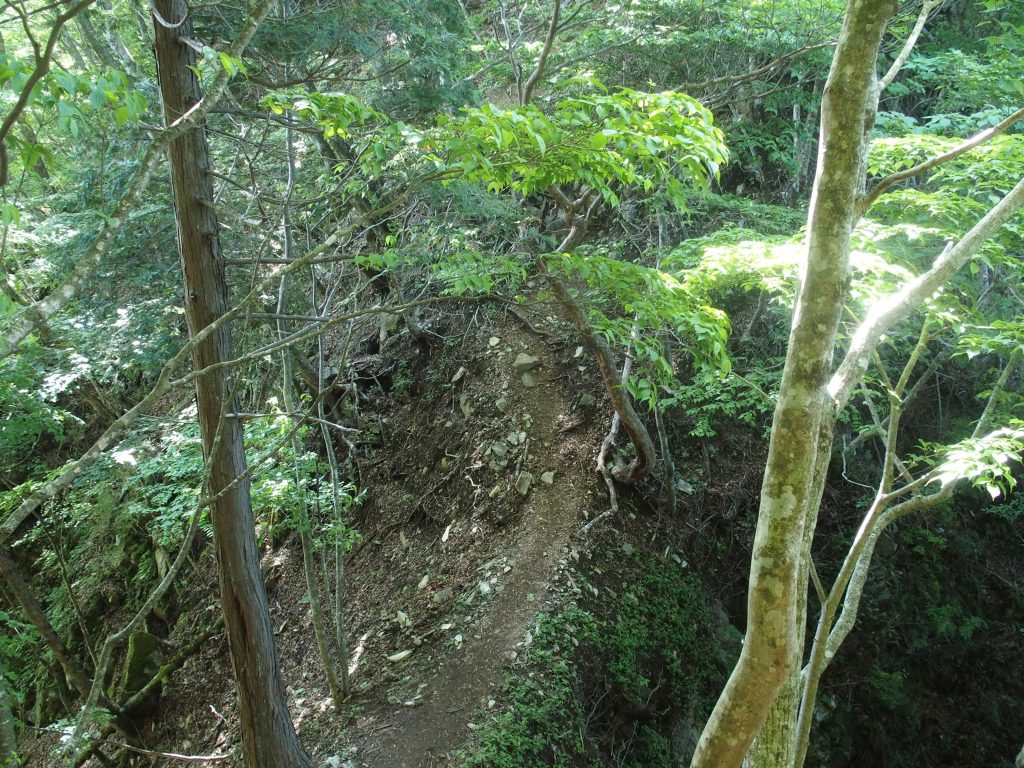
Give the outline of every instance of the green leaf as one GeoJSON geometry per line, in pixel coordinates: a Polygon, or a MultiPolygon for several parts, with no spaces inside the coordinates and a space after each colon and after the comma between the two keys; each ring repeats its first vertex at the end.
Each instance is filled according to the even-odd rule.
{"type": "Polygon", "coordinates": [[[4,226],[8,227],[12,225],[17,225],[20,221],[20,214],[16,206],[10,203],[2,203],[0,206],[0,218],[4,226]]]}

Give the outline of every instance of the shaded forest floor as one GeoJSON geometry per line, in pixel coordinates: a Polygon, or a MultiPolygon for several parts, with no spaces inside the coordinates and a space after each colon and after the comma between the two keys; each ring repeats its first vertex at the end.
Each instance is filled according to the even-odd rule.
{"type": "MultiPolygon", "coordinates": [[[[367,495],[353,523],[364,537],[348,558],[346,599],[353,696],[341,718],[331,704],[313,637],[297,536],[265,551],[264,565],[281,666],[296,726],[317,765],[437,767],[472,735],[473,714],[500,698],[501,669],[521,652],[572,534],[607,505],[593,461],[608,421],[596,402],[602,397],[562,320],[542,312],[484,313],[453,319],[451,327],[435,329],[445,339],[426,352],[410,343],[397,350],[364,393],[359,409],[374,442],[359,460],[360,486],[367,495]]],[[[217,635],[172,678],[141,734],[146,748],[177,753],[214,754],[233,752],[238,740],[230,662],[224,640],[217,635]]],[[[177,624],[172,642],[182,643],[218,614],[215,565],[208,547],[179,589],[178,599],[192,619],[177,624]]],[[[55,738],[48,734],[29,744],[34,764],[49,765],[55,738]]]]}
{"type": "MultiPolygon", "coordinates": [[[[317,768],[518,768],[522,766],[673,765],[692,748],[711,703],[738,651],[746,580],[765,445],[759,430],[732,426],[699,444],[674,445],[680,475],[694,493],[680,497],[676,515],[660,511],[657,481],[622,495],[623,513],[580,537],[578,531],[609,504],[594,462],[611,413],[607,400],[570,327],[550,305],[538,304],[516,310],[464,308],[434,317],[429,351],[402,334],[383,350],[355,357],[362,375],[358,416],[364,439],[357,457],[360,488],[367,494],[351,521],[362,537],[348,558],[346,599],[353,696],[340,715],[330,701],[313,635],[297,536],[265,549],[263,562],[282,671],[294,720],[317,768]]],[[[218,633],[175,674],[141,723],[145,747],[175,753],[231,756],[212,764],[235,768],[239,734],[229,654],[218,633]]],[[[882,631],[906,632],[881,610],[853,635],[844,664],[826,682],[829,733],[814,746],[830,766],[858,765],[873,748],[850,713],[869,712],[875,690],[849,680],[880,680],[902,695],[901,678],[878,677],[897,662],[880,660],[874,638],[882,631]],[[863,707],[850,691],[864,692],[863,707]]],[[[944,729],[952,755],[970,755],[971,728],[946,714],[955,700],[947,694],[967,674],[966,656],[943,635],[916,653],[927,682],[916,681],[924,727],[944,729]]],[[[181,648],[218,618],[216,568],[207,545],[178,582],[170,644],[181,648]]],[[[1013,574],[1013,535],[993,536],[994,518],[979,517],[963,534],[1002,541],[1001,547],[979,544],[994,572],[1013,574]]],[[[855,520],[855,496],[838,481],[826,490],[826,504],[842,543],[845,520],[855,520]]],[[[914,566],[928,552],[909,530],[894,540],[890,557],[904,574],[925,574],[914,566]]],[[[55,766],[56,734],[25,738],[30,765],[55,766]]],[[[1000,712],[1010,707],[1013,664],[982,671],[989,682],[1012,677],[991,699],[1000,712]]],[[[999,614],[987,609],[1000,658],[1011,658],[1020,641],[1000,636],[999,614]]],[[[911,576],[898,588],[879,578],[872,601],[909,591],[911,576]]],[[[1020,591],[990,592],[1009,616],[1020,591]]],[[[139,757],[135,765],[171,764],[139,757]]],[[[984,628],[960,645],[985,639],[984,628]]]]}

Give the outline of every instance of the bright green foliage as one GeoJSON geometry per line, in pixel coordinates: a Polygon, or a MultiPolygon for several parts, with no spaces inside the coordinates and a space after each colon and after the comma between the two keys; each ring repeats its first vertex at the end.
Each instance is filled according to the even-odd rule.
{"type": "Polygon", "coordinates": [[[668,92],[653,94],[623,88],[611,93],[595,80],[571,81],[563,87],[582,86],[587,93],[557,101],[549,111],[533,106],[505,109],[492,104],[466,108],[453,117],[441,116],[437,129],[419,131],[399,121],[392,121],[350,94],[282,93],[269,98],[266,104],[279,115],[287,108],[323,127],[326,138],[349,139],[363,175],[375,176],[406,147],[419,147],[433,172],[443,179],[482,183],[494,191],[511,190],[527,196],[546,193],[553,185],[585,185],[614,205],[620,200],[615,186],[639,188],[647,192],[663,187],[671,201],[681,208],[686,205],[682,179],[702,186],[716,176],[727,155],[720,130],[715,129],[710,111],[683,94],[668,92]]]}
{"type": "Polygon", "coordinates": [[[952,446],[941,446],[925,443],[921,447],[934,451],[939,457],[934,482],[944,485],[966,479],[974,485],[987,491],[994,500],[1007,495],[1017,484],[1013,464],[1019,464],[1024,447],[1024,422],[1014,418],[1007,427],[998,429],[983,437],[966,439],[952,446]]]}
{"type": "Polygon", "coordinates": [[[458,250],[440,259],[432,265],[432,275],[445,286],[444,292],[450,295],[479,295],[489,293],[500,287],[513,293],[525,282],[527,274],[527,266],[524,259],[470,250],[458,250]]]}
{"type": "Polygon", "coordinates": [[[542,194],[553,186],[584,184],[613,205],[618,203],[617,185],[650,191],[663,186],[670,202],[685,208],[684,186],[677,176],[701,186],[716,175],[727,157],[721,133],[713,125],[711,113],[693,99],[673,91],[654,94],[626,89],[610,92],[591,79],[587,94],[562,99],[548,112],[533,106],[505,109],[492,105],[466,109],[456,118],[442,119],[439,135],[424,142],[434,152],[433,161],[438,170],[458,169],[466,180],[482,182],[495,191],[509,189],[524,195],[542,194]]]}
{"type": "MultiPolygon", "coordinates": [[[[652,0],[563,3],[561,28],[529,108],[516,107],[517,87],[538,61],[551,3],[355,0],[343,4],[276,8],[239,61],[219,53],[247,12],[243,6],[194,7],[202,78],[225,70],[235,77],[230,97],[207,117],[218,213],[233,302],[278,267],[251,262],[282,255],[282,199],[289,197],[294,257],[336,231],[352,231],[315,269],[318,302],[336,288],[338,313],[398,298],[361,290],[368,272],[414,296],[538,298],[537,260],[568,281],[599,332],[635,362],[628,386],[633,396],[656,409],[677,458],[714,439],[756,446],[772,409],[800,261],[821,88],[833,49],[795,50],[836,39],[845,1],[652,0]],[[565,232],[554,194],[596,203],[583,244],[572,253],[552,256],[565,232]],[[294,174],[283,159],[286,124],[293,125],[294,174]],[[736,78],[783,56],[757,79],[736,78]]],[[[986,648],[1007,683],[991,701],[1021,699],[1014,663],[1022,605],[1011,566],[1019,552],[984,557],[1013,537],[1021,516],[1019,498],[964,515],[984,493],[968,489],[952,508],[904,522],[885,534],[900,544],[865,594],[865,614],[878,613],[856,656],[867,659],[822,708],[820,764],[875,764],[962,764],[913,750],[945,748],[947,732],[921,732],[940,710],[910,668],[920,656],[948,649],[965,659],[987,633],[1006,625],[986,648]],[[974,605],[987,594],[1005,620],[974,605]]],[[[672,687],[675,715],[689,703],[716,650],[692,633],[709,625],[671,562],[625,557],[599,566],[617,579],[612,592],[591,574],[601,597],[544,620],[530,650],[529,672],[511,687],[512,711],[485,733],[474,766],[619,764],[658,768],[675,763],[666,728],[630,723],[628,739],[601,706],[639,703],[672,687]]],[[[138,398],[186,336],[166,170],[161,168],[90,280],[46,328],[0,365],[0,473],[3,514],[138,398]]],[[[92,16],[105,40],[120,36],[131,56],[115,55],[126,75],[88,48],[74,22],[65,29],[50,70],[7,140],[12,175],[0,201],[1,321],[53,291],[76,265],[133,175],[160,119],[147,23],[126,0],[112,0],[92,16]]],[[[203,468],[198,431],[172,413],[187,393],[171,394],[134,433],[43,511],[48,525],[17,545],[38,571],[36,585],[55,625],[84,659],[80,630],[62,582],[63,561],[97,640],[119,609],[127,613],[173,555],[198,501],[203,468]]],[[[942,482],[965,476],[992,492],[1011,489],[1021,437],[1018,373],[998,399],[994,423],[1009,426],[990,440],[954,442],[970,432],[1000,366],[1018,346],[1024,222],[1018,216],[919,315],[892,329],[878,353],[890,374],[898,373],[925,320],[932,335],[915,374],[934,366],[904,414],[904,447],[925,438],[916,472],[943,466],[942,482]]],[[[1000,120],[1019,105],[1023,6],[1010,0],[943,3],[904,71],[883,97],[868,181],[927,159],[1000,120]]],[[[875,301],[918,273],[1024,174],[1020,129],[883,195],[854,235],[848,314],[851,327],[875,301]]],[[[334,519],[325,463],[286,438],[293,424],[265,396],[276,359],[233,371],[246,420],[255,512],[265,540],[302,524],[298,511],[306,501],[314,540],[351,543],[354,533],[334,519]]],[[[848,542],[851,514],[878,463],[868,441],[829,481],[830,514],[822,517],[822,574],[848,542]]],[[[8,679],[22,696],[51,672],[17,661],[40,656],[35,634],[0,614],[8,679]]],[[[3,30],[0,103],[11,105],[26,81],[32,49],[16,22],[3,30]]],[[[237,354],[273,341],[274,290],[266,290],[233,325],[237,354]]],[[[739,514],[730,536],[710,534],[708,569],[738,573],[752,515],[739,514]]],[[[716,491],[711,481],[677,511],[708,536],[716,491]]],[[[415,374],[400,328],[389,335],[388,355],[398,355],[394,393],[411,391],[415,374]]],[[[859,394],[840,419],[837,439],[847,440],[872,421],[859,394]]],[[[1001,740],[1011,726],[997,704],[975,698],[967,704],[1001,740]]],[[[285,312],[311,313],[306,270],[289,279],[285,312]]],[[[464,306],[416,309],[427,333],[440,333],[464,306]]],[[[890,58],[914,21],[916,6],[905,4],[885,41],[890,58]]],[[[872,374],[866,395],[884,419],[888,402],[882,378],[872,374]]],[[[44,33],[54,11],[28,0],[30,29],[44,33]]],[[[352,348],[376,337],[376,324],[356,322],[352,348]]],[[[354,439],[357,456],[376,440],[371,425],[354,439]]],[[[341,506],[357,502],[356,490],[345,487],[341,506]]],[[[742,510],[757,491],[728,500],[742,510]]],[[[675,535],[674,519],[657,536],[675,535]]]]}
{"type": "Polygon", "coordinates": [[[33,452],[44,445],[63,442],[67,435],[67,426],[79,426],[83,423],[73,415],[56,404],[56,399],[63,389],[63,381],[59,375],[45,375],[40,366],[46,357],[43,350],[31,344],[19,355],[0,360],[0,434],[0,477],[9,483],[13,479],[20,479],[27,470],[34,469],[33,452]]]}
{"type": "Polygon", "coordinates": [[[664,269],[675,274],[685,274],[685,281],[698,286],[704,291],[738,289],[745,291],[764,290],[787,301],[794,295],[797,267],[802,250],[798,240],[776,236],[766,237],[751,229],[726,227],[711,235],[686,241],[667,254],[663,260],[664,269]]]}
{"type": "Polygon", "coordinates": [[[0,609],[0,684],[5,685],[8,692],[19,704],[24,702],[24,692],[31,689],[33,668],[23,661],[37,655],[41,646],[41,639],[33,626],[24,622],[19,612],[14,615],[0,609]]]}
{"type": "Polygon", "coordinates": [[[774,409],[774,394],[777,389],[780,377],[778,371],[770,372],[762,370],[750,371],[741,376],[722,376],[711,370],[700,370],[695,373],[690,380],[678,387],[671,396],[661,401],[661,408],[678,408],[686,417],[689,423],[688,436],[696,438],[712,438],[727,428],[730,423],[737,423],[767,431],[768,419],[774,409]]]}
{"type": "MultiPolygon", "coordinates": [[[[717,232],[728,232],[732,227],[741,228],[747,227],[769,236],[790,235],[801,228],[806,221],[806,212],[800,209],[762,203],[748,197],[710,191],[695,190],[687,200],[688,214],[695,224],[708,226],[717,232]]],[[[731,146],[731,153],[735,156],[735,147],[731,146]]]]}
{"type": "Polygon", "coordinates": [[[1017,350],[1024,350],[1024,325],[1021,321],[1014,322],[1002,320],[992,320],[987,325],[974,327],[964,326],[959,328],[958,350],[969,359],[981,354],[989,354],[1008,355],[1017,350]]]}
{"type": "MultiPolygon", "coordinates": [[[[53,627],[63,637],[80,638],[78,611],[90,622],[106,615],[111,604],[129,609],[145,596],[172,560],[199,503],[204,467],[199,426],[191,419],[179,423],[151,422],[83,473],[79,481],[46,511],[47,530],[35,527],[23,542],[39,549],[36,570],[52,588],[40,594],[53,627]],[[60,575],[66,565],[73,564],[77,609],[71,602],[60,575]]],[[[358,540],[354,529],[335,518],[328,468],[314,452],[293,455],[289,433],[295,421],[282,415],[246,423],[246,439],[250,466],[256,467],[252,481],[252,502],[257,523],[269,534],[299,528],[301,505],[307,505],[313,540],[319,546],[334,546],[336,542],[346,551],[358,540]]],[[[33,680],[47,673],[42,666],[22,662],[13,681],[18,692],[31,690],[33,680]]],[[[0,516],[6,516],[30,488],[30,484],[0,496],[0,516]]],[[[338,498],[345,512],[360,500],[353,486],[342,485],[338,498]]],[[[34,634],[17,631],[20,659],[34,658],[34,653],[25,651],[26,643],[35,642],[34,634]]],[[[210,528],[204,515],[199,526],[209,536],[210,528]]],[[[0,653],[5,653],[5,644],[0,641],[0,653]]]]}
{"type": "MultiPolygon", "coordinates": [[[[1024,134],[1002,135],[938,167],[928,176],[928,186],[933,189],[956,191],[990,205],[994,202],[992,195],[1002,196],[1016,184],[1024,167],[1024,134]]],[[[908,136],[878,139],[872,142],[868,166],[869,172],[874,175],[883,176],[911,167],[932,157],[947,152],[960,144],[960,140],[927,134],[913,134],[908,136]]]]}
{"type": "MultiPolygon", "coordinates": [[[[338,93],[325,94],[299,91],[273,93],[264,99],[264,104],[279,116],[288,110],[322,128],[325,140],[339,139],[348,143],[351,155],[358,158],[358,165],[363,181],[377,177],[407,142],[414,147],[419,139],[419,133],[401,122],[393,120],[350,94],[338,93]]],[[[345,171],[341,166],[337,171],[345,171]]]]}
{"type": "MultiPolygon", "coordinates": [[[[883,195],[870,211],[870,216],[877,221],[907,227],[908,235],[913,236],[910,227],[919,226],[916,237],[931,253],[942,248],[936,246],[936,238],[957,239],[996,202],[1011,189],[1024,174],[1024,135],[1012,134],[1000,136],[938,167],[926,176],[924,187],[895,190],[883,195]]],[[[954,148],[960,141],[927,134],[912,134],[907,136],[876,139],[872,143],[868,166],[870,174],[884,176],[911,167],[954,148]]],[[[976,275],[980,264],[997,265],[1016,271],[1020,269],[1017,255],[1024,245],[1024,215],[1017,214],[996,236],[985,243],[971,267],[971,275],[976,275]]],[[[922,267],[932,259],[922,260],[922,267]]]]}
{"type": "Polygon", "coordinates": [[[728,374],[731,364],[725,347],[730,327],[726,314],[713,306],[689,284],[665,272],[588,250],[584,252],[548,256],[549,265],[557,271],[574,275],[601,297],[612,302],[610,308],[597,303],[591,314],[595,328],[611,344],[632,345],[637,374],[626,384],[635,398],[653,408],[659,399],[658,386],[677,386],[674,369],[665,357],[663,346],[664,337],[669,337],[690,355],[694,368],[710,367],[720,374],[728,374]]]}
{"type": "MultiPolygon", "coordinates": [[[[96,116],[112,115],[118,127],[138,122],[148,109],[148,101],[142,92],[134,88],[124,72],[111,68],[99,72],[83,72],[75,74],[64,71],[54,71],[44,77],[36,87],[29,102],[33,106],[57,114],[57,129],[77,139],[82,129],[96,116]]],[[[0,54],[0,87],[5,85],[20,94],[31,73],[32,66],[8,54],[0,54]]],[[[51,162],[54,156],[49,148],[41,144],[22,141],[15,133],[9,139],[19,151],[25,168],[31,168],[40,158],[51,162]]]]}
{"type": "Polygon", "coordinates": [[[904,76],[891,87],[893,95],[918,95],[931,90],[945,90],[937,106],[938,115],[932,117],[933,127],[940,127],[935,118],[947,114],[955,121],[957,113],[982,111],[994,102],[1011,102],[1024,96],[1024,87],[1021,83],[1019,67],[1021,59],[1018,51],[1012,52],[1006,44],[1020,46],[1009,36],[994,44],[1001,54],[994,61],[991,55],[982,56],[956,49],[947,50],[930,55],[915,55],[906,63],[904,76]]]}

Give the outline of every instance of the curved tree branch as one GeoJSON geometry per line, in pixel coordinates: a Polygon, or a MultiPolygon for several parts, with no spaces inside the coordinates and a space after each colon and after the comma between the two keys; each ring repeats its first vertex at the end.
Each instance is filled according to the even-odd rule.
{"type": "Polygon", "coordinates": [[[924,0],[915,24],[906,42],[889,69],[879,82],[879,92],[884,91],[890,84],[905,64],[932,12],[943,0],[924,0]]]}
{"type": "Polygon", "coordinates": [[[542,261],[538,261],[541,271],[559,302],[566,308],[583,342],[595,355],[605,388],[623,427],[629,435],[636,448],[637,455],[628,466],[615,466],[611,472],[612,478],[627,484],[635,484],[649,473],[655,465],[657,453],[653,440],[633,406],[632,402],[621,381],[613,351],[600,335],[595,332],[583,309],[573,296],[562,279],[548,270],[542,261]]]}
{"type": "Polygon", "coordinates": [[[762,66],[743,74],[720,77],[698,82],[684,82],[676,90],[687,92],[696,91],[719,85],[732,85],[754,79],[770,73],[785,64],[807,53],[836,45],[834,41],[808,45],[782,55],[762,66]]]}
{"type": "Polygon", "coordinates": [[[890,175],[882,179],[866,194],[857,203],[857,217],[862,216],[881,195],[900,182],[917,176],[953,159],[1001,134],[1024,117],[1024,108],[1020,108],[997,125],[980,132],[948,152],[934,157],[910,168],[890,175]]]}
{"type": "Polygon", "coordinates": [[[1024,178],[1001,200],[957,243],[948,245],[929,270],[906,284],[902,289],[874,306],[852,338],[845,357],[829,383],[828,390],[837,413],[844,407],[852,390],[866,371],[873,351],[885,333],[914,310],[945,283],[954,273],[976,254],[984,242],[998,231],[1024,204],[1024,178]]]}
{"type": "Polygon", "coordinates": [[[558,25],[561,6],[561,0],[553,0],[553,4],[551,20],[539,59],[536,67],[526,82],[521,97],[521,104],[525,106],[531,101],[534,90],[545,69],[548,58],[558,31],[558,25]]]}

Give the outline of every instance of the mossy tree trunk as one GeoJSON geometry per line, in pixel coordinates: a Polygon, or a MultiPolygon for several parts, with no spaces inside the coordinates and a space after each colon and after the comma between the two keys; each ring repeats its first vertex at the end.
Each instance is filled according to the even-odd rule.
{"type": "MultiPolygon", "coordinates": [[[[286,704],[265,589],[260,568],[247,478],[239,481],[246,468],[241,421],[223,417],[236,405],[228,399],[229,382],[226,369],[220,368],[196,380],[198,411],[209,475],[207,492],[216,499],[212,505],[212,520],[222,608],[236,682],[244,764],[249,768],[311,768],[312,764],[298,740],[286,704]]],[[[210,176],[210,155],[203,121],[171,142],[168,149],[185,292],[185,309],[191,337],[196,335],[228,311],[225,266],[221,251],[210,176]]],[[[196,72],[196,54],[189,43],[194,35],[185,0],[156,0],[155,41],[159,83],[168,127],[200,102],[201,94],[196,72]]],[[[233,359],[230,326],[222,325],[193,348],[194,368],[201,369],[233,359]]]]}
{"type": "MultiPolygon", "coordinates": [[[[809,547],[822,490],[820,461],[828,461],[833,407],[827,388],[838,326],[847,288],[850,240],[863,161],[864,137],[874,113],[876,85],[875,61],[884,30],[897,5],[891,0],[851,0],[823,95],[818,164],[809,214],[806,257],[803,264],[784,370],[774,416],[749,579],[746,637],[738,662],[702,734],[692,762],[693,768],[739,768],[789,676],[797,670],[803,646],[809,547]]],[[[773,740],[795,737],[796,711],[792,710],[792,725],[763,734],[773,740]]]]}

